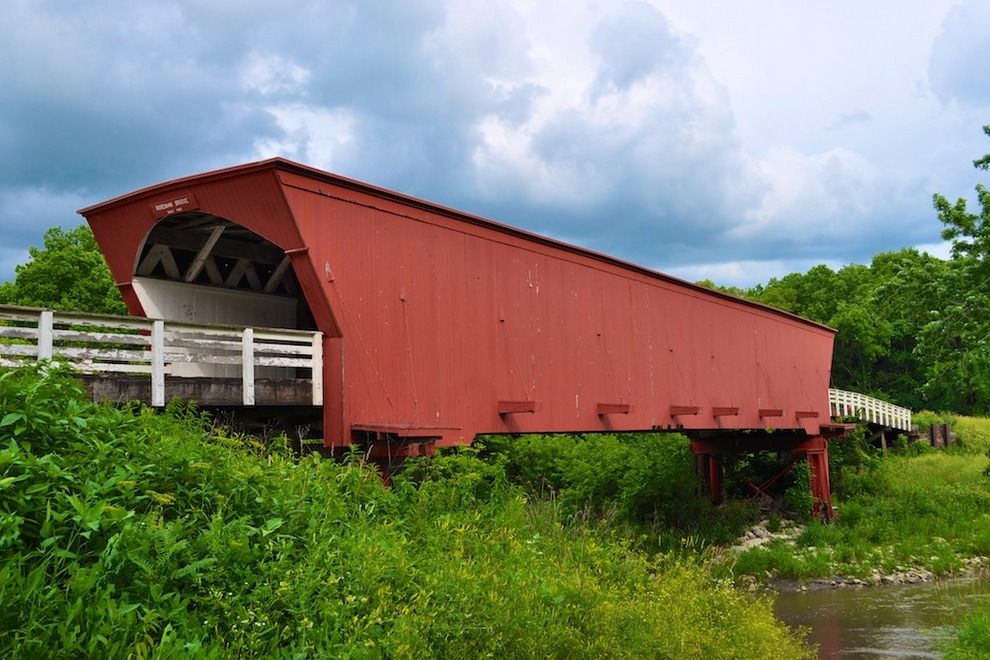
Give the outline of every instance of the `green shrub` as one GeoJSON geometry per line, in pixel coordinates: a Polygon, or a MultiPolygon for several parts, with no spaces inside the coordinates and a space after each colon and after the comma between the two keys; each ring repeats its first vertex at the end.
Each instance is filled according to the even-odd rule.
{"type": "Polygon", "coordinates": [[[502,465],[482,462],[466,451],[420,463],[385,490],[377,474],[356,462],[340,465],[313,457],[297,461],[247,437],[227,432],[193,409],[176,405],[167,413],[93,405],[62,371],[0,373],[0,654],[33,657],[341,657],[801,657],[808,651],[772,617],[769,603],[736,592],[715,580],[697,562],[643,556],[624,544],[561,524],[545,507],[531,507],[520,489],[509,484],[502,465]]]}
{"type": "Polygon", "coordinates": [[[990,418],[980,417],[952,416],[948,421],[957,435],[958,442],[962,450],[972,453],[985,454],[990,451],[990,418]]]}
{"type": "Polygon", "coordinates": [[[954,638],[946,645],[944,657],[948,660],[974,660],[990,658],[990,606],[985,605],[966,617],[960,625],[956,627],[954,638]]]}
{"type": "Polygon", "coordinates": [[[694,473],[694,461],[687,439],[678,434],[626,434],[621,437],[608,434],[591,434],[583,436],[551,435],[547,436],[493,437],[485,440],[486,456],[499,456],[509,474],[532,493],[554,497],[570,513],[614,507],[629,520],[674,524],[683,523],[695,517],[704,504],[697,496],[699,484],[694,473]]]}
{"type": "Polygon", "coordinates": [[[640,529],[649,528],[653,539],[660,539],[653,549],[670,549],[683,546],[686,539],[692,537],[702,545],[731,542],[756,516],[755,507],[747,503],[736,503],[718,510],[700,492],[700,483],[688,441],[683,435],[672,433],[644,434],[530,435],[517,437],[493,436],[485,439],[482,456],[502,463],[510,480],[521,485],[534,497],[550,499],[558,503],[563,514],[584,520],[605,519],[640,529]]]}
{"type": "Polygon", "coordinates": [[[808,519],[811,515],[813,503],[813,499],[810,488],[811,474],[807,461],[801,460],[794,465],[790,472],[792,483],[784,492],[784,503],[791,513],[799,519],[808,519]]]}
{"type": "Polygon", "coordinates": [[[840,497],[869,492],[873,486],[873,476],[881,462],[880,452],[871,444],[868,427],[861,425],[852,430],[846,437],[833,440],[829,443],[829,467],[833,495],[840,497]]]}
{"type": "Polygon", "coordinates": [[[912,423],[917,425],[920,433],[927,433],[933,425],[946,423],[948,421],[946,415],[936,413],[929,411],[920,411],[912,413],[912,423]]]}

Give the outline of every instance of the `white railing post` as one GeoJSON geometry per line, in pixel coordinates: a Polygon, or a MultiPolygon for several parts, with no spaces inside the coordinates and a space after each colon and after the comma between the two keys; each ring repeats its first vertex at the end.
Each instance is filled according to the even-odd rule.
{"type": "Polygon", "coordinates": [[[312,345],[312,402],[314,406],[319,406],[323,405],[323,336],[322,332],[317,332],[313,334],[312,345]]]}
{"type": "Polygon", "coordinates": [[[857,417],[862,420],[910,432],[911,426],[912,414],[911,410],[859,393],[829,388],[829,400],[833,416],[848,416],[857,417]]]}
{"type": "Polygon", "coordinates": [[[154,320],[152,324],[151,341],[151,371],[152,407],[163,407],[165,403],[165,367],[164,363],[165,351],[164,320],[154,320]]]}
{"type": "Polygon", "coordinates": [[[39,315],[38,324],[37,352],[39,360],[48,359],[52,359],[53,355],[53,339],[54,313],[50,310],[42,310],[39,315]]]}
{"type": "Polygon", "coordinates": [[[254,369],[254,349],[253,336],[254,332],[252,328],[248,327],[243,330],[242,335],[242,401],[244,406],[253,406],[255,402],[254,369]]]}

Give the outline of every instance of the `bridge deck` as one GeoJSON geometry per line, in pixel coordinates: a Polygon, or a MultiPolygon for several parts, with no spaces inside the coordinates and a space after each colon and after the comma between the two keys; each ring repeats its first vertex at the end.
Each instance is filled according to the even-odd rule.
{"type": "MultiPolygon", "coordinates": [[[[167,399],[176,398],[195,402],[202,408],[243,406],[243,386],[240,379],[232,378],[186,377],[165,377],[165,388],[167,399]]],[[[80,379],[94,400],[114,402],[139,401],[150,403],[153,397],[151,380],[147,376],[118,374],[81,374],[80,379]]],[[[256,379],[254,383],[254,406],[313,406],[312,395],[312,380],[308,378],[287,379],[256,379]]]]}

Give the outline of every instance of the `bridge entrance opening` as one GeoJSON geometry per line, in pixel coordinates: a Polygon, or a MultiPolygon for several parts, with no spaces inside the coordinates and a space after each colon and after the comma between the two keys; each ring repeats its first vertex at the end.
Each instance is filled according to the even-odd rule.
{"type": "Polygon", "coordinates": [[[182,322],[315,330],[316,324],[285,252],[271,241],[229,220],[205,213],[191,212],[171,216],[158,223],[149,234],[136,259],[133,286],[147,316],[182,322]]]}
{"type": "Polygon", "coordinates": [[[303,350],[294,344],[311,342],[305,333],[285,334],[277,330],[317,331],[317,324],[284,248],[231,220],[203,212],[185,212],[164,218],[153,227],[136,255],[132,287],[147,317],[165,320],[165,390],[198,401],[202,407],[220,413],[231,422],[261,436],[280,429],[301,449],[302,444],[322,436],[322,374],[322,347],[303,350]],[[251,363],[245,356],[250,341],[251,363]],[[250,371],[250,385],[243,379],[250,371]],[[233,326],[228,332],[219,326],[233,326]],[[250,328],[250,340],[244,334],[250,328]]]}

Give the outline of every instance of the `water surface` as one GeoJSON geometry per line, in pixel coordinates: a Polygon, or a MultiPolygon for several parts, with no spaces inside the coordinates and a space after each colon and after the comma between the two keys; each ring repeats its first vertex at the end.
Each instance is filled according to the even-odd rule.
{"type": "Polygon", "coordinates": [[[819,646],[820,658],[939,658],[938,646],[951,634],[950,627],[961,620],[972,609],[990,598],[990,577],[966,578],[909,585],[899,585],[783,593],[778,596],[775,608],[778,617],[789,625],[811,628],[809,640],[819,646]]]}

